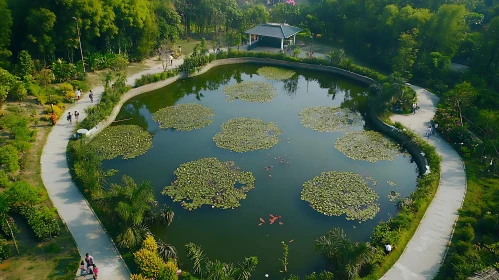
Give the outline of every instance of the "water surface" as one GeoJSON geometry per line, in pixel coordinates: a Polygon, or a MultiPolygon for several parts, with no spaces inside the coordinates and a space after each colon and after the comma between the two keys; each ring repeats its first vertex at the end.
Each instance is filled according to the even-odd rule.
{"type": "MultiPolygon", "coordinates": [[[[153,134],[153,148],[143,155],[131,160],[116,159],[104,162],[104,167],[118,169],[120,173],[112,180],[117,181],[122,174],[130,175],[137,181],[149,180],[154,187],[158,202],[170,204],[175,212],[175,221],[167,228],[163,226],[152,229],[155,234],[177,247],[181,264],[186,264],[184,244],[191,242],[201,245],[208,257],[225,262],[239,262],[246,256],[258,256],[259,264],[253,279],[262,279],[267,272],[271,279],[282,279],[280,260],[282,256],[282,241],[294,240],[289,247],[289,272],[301,276],[326,268],[324,260],[313,252],[313,243],[316,238],[325,234],[332,227],[342,227],[350,238],[359,241],[368,241],[374,227],[379,221],[396,215],[395,202],[390,202],[387,196],[392,189],[404,196],[414,190],[417,176],[416,166],[407,155],[401,154],[393,161],[384,161],[373,163],[349,159],[334,148],[335,141],[343,132],[320,133],[301,125],[298,113],[304,108],[321,105],[345,107],[363,113],[367,100],[367,89],[364,85],[327,73],[298,70],[292,79],[284,81],[269,81],[255,73],[260,66],[239,64],[217,67],[202,75],[180,81],[161,89],[141,95],[126,102],[116,120],[126,120],[116,124],[137,124],[153,134]],[[241,207],[231,210],[212,209],[209,205],[190,212],[159,193],[174,180],[173,172],[180,164],[204,157],[216,157],[223,161],[229,160],[234,161],[245,171],[251,171],[255,177],[255,188],[247,193],[247,198],[241,201],[241,207]],[[374,219],[362,223],[346,220],[345,216],[329,217],[318,213],[300,198],[302,184],[325,171],[348,171],[372,177],[380,183],[373,189],[378,193],[381,210],[374,219]],[[211,138],[219,131],[222,123],[235,117],[250,117],[275,122],[283,132],[279,137],[281,141],[271,149],[242,153],[236,153],[216,147],[211,138]],[[206,128],[185,132],[161,129],[151,118],[153,113],[162,108],[181,103],[199,103],[211,108],[216,115],[212,124],[206,128]],[[222,88],[243,81],[264,81],[273,84],[279,95],[268,103],[247,103],[240,100],[227,102],[222,88]],[[259,227],[259,217],[268,220],[269,214],[280,215],[283,225],[266,223],[259,227]],[[289,164],[279,164],[279,157],[284,157],[289,164]],[[274,166],[269,173],[263,169],[268,165],[274,166]],[[388,179],[396,184],[393,188],[387,184],[388,179]]],[[[354,130],[368,129],[354,126],[354,130]]]]}

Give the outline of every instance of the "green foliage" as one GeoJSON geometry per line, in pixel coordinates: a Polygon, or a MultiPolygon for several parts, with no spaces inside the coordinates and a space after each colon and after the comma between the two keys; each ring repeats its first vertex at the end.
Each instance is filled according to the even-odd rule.
{"type": "Polygon", "coordinates": [[[104,159],[112,159],[120,156],[124,159],[134,158],[147,152],[152,146],[152,137],[149,132],[145,131],[140,127],[136,125],[119,125],[115,126],[107,127],[94,138],[92,140],[89,144],[94,151],[97,154],[104,159]]]}
{"type": "Polygon", "coordinates": [[[52,63],[52,67],[51,68],[53,72],[55,79],[56,82],[63,82],[70,81],[76,79],[81,79],[83,78],[83,74],[79,68],[74,64],[65,61],[61,59],[56,60],[58,61],[52,63]]]}
{"type": "Polygon", "coordinates": [[[135,80],[134,88],[139,87],[148,84],[154,83],[165,80],[169,78],[174,77],[179,74],[178,73],[178,69],[173,69],[175,70],[171,70],[159,73],[153,74],[146,74],[135,80]]]}
{"type": "Polygon", "coordinates": [[[58,219],[58,215],[55,208],[49,209],[47,206],[43,205],[38,207],[32,206],[22,206],[19,213],[27,219],[28,224],[35,234],[36,237],[41,240],[45,240],[53,237],[59,235],[60,231],[60,228],[58,219]]]}
{"type": "Polygon", "coordinates": [[[0,148],[0,163],[5,170],[12,173],[17,171],[20,169],[19,162],[19,153],[15,146],[11,145],[5,145],[0,148]]]}
{"type": "Polygon", "coordinates": [[[90,129],[96,126],[100,122],[108,117],[112,111],[114,107],[119,101],[122,95],[130,89],[125,85],[126,75],[122,73],[118,73],[116,79],[114,83],[111,87],[106,86],[104,91],[98,104],[92,107],[88,107],[85,111],[87,115],[84,120],[78,123],[78,128],[83,128],[90,129]]]}
{"type": "Polygon", "coordinates": [[[22,209],[26,207],[32,207],[40,202],[42,197],[43,192],[31,186],[28,182],[24,181],[18,181],[13,183],[6,191],[5,194],[10,208],[17,212],[22,212],[22,209]]]}
{"type": "Polygon", "coordinates": [[[356,279],[364,266],[372,261],[375,255],[375,250],[369,243],[353,242],[347,238],[342,229],[338,228],[332,228],[327,234],[316,239],[315,244],[315,251],[325,256],[333,268],[333,273],[342,279],[356,279]]]}
{"type": "Polygon", "coordinates": [[[128,58],[126,54],[121,54],[107,53],[103,54],[99,53],[94,53],[89,57],[88,62],[90,64],[90,68],[95,71],[95,70],[99,70],[110,69],[114,71],[121,71],[125,70],[128,66],[129,62],[128,58]]]}
{"type": "Polygon", "coordinates": [[[0,238],[0,263],[7,259],[11,256],[11,250],[10,246],[7,241],[7,240],[0,238]]]}
{"type": "Polygon", "coordinates": [[[35,70],[35,66],[31,56],[26,50],[22,50],[18,55],[18,63],[16,66],[16,75],[22,78],[33,75],[35,70]]]}

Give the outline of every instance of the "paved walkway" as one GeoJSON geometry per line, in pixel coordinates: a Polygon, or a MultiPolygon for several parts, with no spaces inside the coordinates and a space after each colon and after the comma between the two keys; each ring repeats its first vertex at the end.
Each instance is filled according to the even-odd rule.
{"type": "MultiPolygon", "coordinates": [[[[85,199],[74,184],[69,172],[66,154],[66,147],[75,127],[66,121],[68,111],[74,112],[76,109],[80,114],[80,121],[85,117],[85,109],[99,102],[104,87],[97,87],[92,90],[94,94],[94,103],[90,103],[87,95],[82,96],[82,100],[75,103],[73,107],[65,111],[48,136],[41,158],[41,177],[51,200],[69,229],[83,258],[87,252],[92,255],[99,269],[99,279],[109,279],[118,280],[130,278],[128,270],[112,242],[104,230],[95,214],[90,207],[85,199]]],[[[149,69],[136,74],[128,78],[127,84],[132,85],[136,79],[145,74],[157,73],[163,71],[160,64],[149,69]]],[[[173,67],[180,65],[184,60],[176,59],[173,67]]]]}
{"type": "MultiPolygon", "coordinates": [[[[458,211],[461,207],[466,191],[466,178],[463,163],[455,150],[439,136],[434,134],[428,141],[431,145],[435,146],[437,151],[442,158],[440,184],[433,200],[413,237],[408,244],[399,260],[382,278],[386,280],[400,280],[433,279],[440,267],[446,252],[453,230],[454,223],[458,217],[458,211]]],[[[424,137],[425,130],[435,113],[439,97],[419,87],[413,86],[418,95],[418,104],[421,108],[413,115],[395,115],[391,117],[392,121],[397,121],[410,128],[424,137]]]]}

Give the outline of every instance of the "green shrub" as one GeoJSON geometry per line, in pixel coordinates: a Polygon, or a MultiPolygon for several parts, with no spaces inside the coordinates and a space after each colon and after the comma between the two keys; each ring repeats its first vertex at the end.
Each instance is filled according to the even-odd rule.
{"type": "Polygon", "coordinates": [[[178,70],[174,69],[175,70],[171,70],[155,74],[149,74],[143,75],[135,81],[135,83],[134,88],[139,87],[144,85],[153,83],[165,80],[171,77],[178,75],[178,70]]]}
{"type": "Polygon", "coordinates": [[[27,220],[29,226],[33,231],[36,237],[41,240],[45,240],[55,236],[59,235],[60,231],[57,214],[55,209],[49,209],[47,206],[43,205],[39,207],[30,206],[26,206],[22,207],[20,212],[27,220]]]}
{"type": "Polygon", "coordinates": [[[73,86],[73,89],[79,89],[83,92],[86,92],[90,90],[90,88],[88,82],[84,81],[76,80],[74,80],[69,83],[73,86]]]}
{"type": "Polygon", "coordinates": [[[83,72],[80,64],[79,68],[77,64],[69,63],[61,59],[56,60],[58,61],[52,63],[52,69],[55,79],[56,82],[63,82],[70,81],[76,79],[82,79],[84,76],[84,72],[83,72]]]}
{"type": "Polygon", "coordinates": [[[454,234],[457,239],[460,240],[468,242],[472,242],[473,241],[475,237],[475,233],[473,228],[469,223],[462,226],[458,226],[455,231],[454,234]]]}
{"type": "Polygon", "coordinates": [[[19,170],[20,169],[19,162],[19,153],[17,149],[12,145],[6,145],[0,148],[0,163],[4,169],[8,172],[15,172],[19,170]]]}
{"type": "Polygon", "coordinates": [[[13,183],[5,192],[6,197],[10,207],[15,211],[20,212],[22,207],[33,206],[40,202],[43,195],[43,192],[32,186],[26,181],[18,181],[13,183]]]}
{"type": "Polygon", "coordinates": [[[0,263],[7,259],[11,256],[11,250],[10,246],[7,241],[8,240],[2,239],[0,239],[0,263]]]}

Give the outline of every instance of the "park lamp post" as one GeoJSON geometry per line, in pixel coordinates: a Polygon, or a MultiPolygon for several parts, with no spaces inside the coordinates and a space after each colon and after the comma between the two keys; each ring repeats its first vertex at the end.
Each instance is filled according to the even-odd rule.
{"type": "Polygon", "coordinates": [[[82,62],[83,72],[85,72],[85,69],[84,60],[82,46],[80,32],[78,21],[76,17],[73,17],[74,21],[75,20],[77,28],[78,37],[80,50],[81,58],[82,62]]]}

